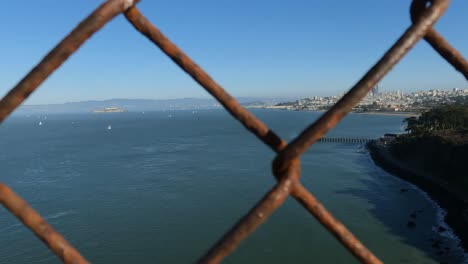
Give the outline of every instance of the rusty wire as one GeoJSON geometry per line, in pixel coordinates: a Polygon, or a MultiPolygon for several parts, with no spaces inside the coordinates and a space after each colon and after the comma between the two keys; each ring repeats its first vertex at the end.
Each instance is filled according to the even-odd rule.
{"type": "Polygon", "coordinates": [[[0,102],[0,123],[16,108],[46,79],[72,54],[88,39],[96,32],[102,28],[107,22],[127,9],[140,0],[111,0],[106,2],[99,7],[84,20],[67,36],[54,48],[13,88],[9,92],[0,102]]]}
{"type": "MultiPolygon", "coordinates": [[[[285,200],[288,196],[292,196],[328,230],[357,258],[363,263],[383,263],[375,256],[306,189],[300,182],[300,155],[332,128],[362,99],[421,38],[425,38],[436,51],[468,79],[468,63],[459,52],[455,49],[433,29],[433,25],[449,5],[449,0],[413,0],[411,7],[411,16],[413,23],[400,38],[368,72],[353,87],[349,92],[315,122],[304,130],[301,134],[288,144],[251,113],[243,107],[204,71],[142,15],[134,5],[139,0],[109,0],[99,7],[63,40],[0,101],[0,123],[16,108],[50,75],[94,33],[100,29],[115,16],[122,13],[135,28],[157,46],[180,67],[222,104],[230,114],[274,151],[278,154],[273,162],[273,174],[279,182],[209,250],[200,258],[199,263],[218,263],[235,249],[237,245],[267,219],[285,200]]],[[[65,263],[88,263],[85,259],[60,235],[50,226],[23,200],[6,186],[0,183],[0,202],[13,214],[28,227],[65,263]]]]}
{"type": "Polygon", "coordinates": [[[79,252],[72,246],[58,233],[31,207],[19,196],[4,184],[0,183],[0,201],[3,205],[6,208],[26,226],[30,228],[38,238],[40,238],[64,263],[85,264],[89,262],[81,256],[79,252]]]}
{"type": "MultiPolygon", "coordinates": [[[[291,142],[288,145],[284,151],[283,151],[275,158],[274,165],[274,170],[280,170],[287,166],[288,161],[293,159],[304,153],[307,149],[340,121],[345,115],[349,113],[354,106],[367,95],[367,94],[391,69],[425,34],[442,14],[448,6],[449,1],[443,0],[434,0],[431,6],[421,12],[421,18],[411,25],[399,39],[384,55],[353,87],[348,93],[344,96],[329,110],[291,142]]],[[[416,1],[420,3],[426,1],[416,1]]]]}
{"type": "MultiPolygon", "coordinates": [[[[244,108],[235,100],[205,72],[143,16],[136,7],[132,7],[125,12],[125,16],[133,26],[155,44],[178,65],[204,88],[209,92],[237,119],[248,129],[254,133],[266,144],[272,147],[275,151],[283,150],[286,145],[284,141],[277,136],[273,131],[268,128],[259,120],[244,108]]],[[[295,163],[290,164],[289,171],[284,173],[280,172],[274,174],[280,183],[276,186],[255,206],[220,240],[201,258],[200,263],[217,263],[224,257],[234,250],[237,245],[241,242],[243,237],[254,231],[256,226],[260,225],[266,218],[273,210],[272,209],[280,206],[286,197],[280,200],[280,194],[286,193],[290,194],[292,189],[288,186],[302,186],[298,181],[300,175],[299,170],[299,162],[297,158],[295,163]],[[281,185],[288,185],[281,188],[281,185]],[[285,177],[287,181],[283,181],[285,177]]],[[[368,263],[380,263],[374,255],[368,250],[340,223],[341,231],[335,230],[331,232],[341,240],[348,249],[357,248],[361,250],[350,250],[361,259],[372,259],[373,261],[368,263]]],[[[313,214],[320,219],[320,223],[338,223],[325,208],[321,205],[322,211],[312,210],[313,214]]],[[[302,199],[301,202],[307,208],[315,208],[319,205],[310,193],[307,191],[309,199],[302,199]]]]}
{"type": "Polygon", "coordinates": [[[251,113],[243,107],[205,72],[182,51],[165,36],[150,22],[142,15],[136,7],[127,10],[125,13],[126,18],[132,25],[152,42],[156,45],[181,68],[212,95],[238,120],[250,131],[263,141],[267,145],[277,152],[284,148],[286,142],[281,139],[271,130],[251,113]]]}
{"type": "MultiPolygon", "coordinates": [[[[464,75],[468,81],[468,61],[465,60],[460,52],[459,52],[448,43],[434,28],[430,28],[425,35],[424,38],[439,54],[457,70],[464,75]]],[[[417,22],[418,20],[423,19],[424,14],[422,13],[425,9],[425,1],[414,1],[411,6],[410,12],[413,23],[417,22]]]]}

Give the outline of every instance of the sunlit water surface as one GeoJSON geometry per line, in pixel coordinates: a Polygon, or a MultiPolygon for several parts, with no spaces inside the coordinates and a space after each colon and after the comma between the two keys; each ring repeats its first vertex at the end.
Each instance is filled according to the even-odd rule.
{"type": "MultiPolygon", "coordinates": [[[[13,116],[0,127],[0,153],[1,181],[9,185],[35,208],[87,258],[94,263],[193,263],[275,184],[270,168],[274,153],[222,110],[207,111],[170,111],[162,112],[24,116],[13,116]]],[[[458,240],[449,230],[439,233],[443,211],[417,188],[384,172],[373,163],[362,144],[338,143],[317,143],[302,158],[302,181],[322,202],[337,217],[380,258],[387,263],[464,263],[463,251],[457,246],[458,240]],[[418,210],[414,229],[407,226],[411,214],[418,210]],[[432,246],[434,239],[443,241],[439,249],[432,246]],[[402,193],[401,188],[410,189],[402,193]]],[[[225,263],[355,263],[354,259],[318,222],[290,197],[276,212],[227,259],[225,263]]],[[[60,263],[40,241],[2,207],[0,213],[0,263],[60,263]]],[[[386,133],[401,132],[403,117],[351,114],[326,136],[376,138],[386,133]]],[[[284,139],[291,140],[321,114],[312,112],[256,110],[255,114],[284,139]]]]}

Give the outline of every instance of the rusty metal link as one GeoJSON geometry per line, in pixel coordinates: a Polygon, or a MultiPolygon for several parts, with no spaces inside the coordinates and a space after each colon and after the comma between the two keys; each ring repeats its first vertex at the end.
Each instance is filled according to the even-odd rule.
{"type": "MultiPolygon", "coordinates": [[[[114,17],[123,12],[140,0],[109,0],[100,6],[85,19],[67,36],[53,49],[14,87],[4,96],[0,102],[0,124],[4,121],[12,111],[16,108],[47,78],[72,54],[88,39],[114,17]]],[[[18,218],[29,228],[65,263],[75,264],[88,263],[82,256],[35,211],[22,199],[6,186],[0,183],[0,200],[3,205],[18,218]]]]}
{"type": "MultiPolygon", "coordinates": [[[[259,138],[277,152],[282,150],[286,145],[285,141],[278,136],[252,114],[244,108],[206,73],[181,50],[174,44],[158,29],[142,15],[136,7],[132,7],[125,12],[126,17],[132,25],[158,47],[188,74],[219,101],[225,108],[249,130],[255,134],[259,138]]],[[[279,185],[284,183],[285,178],[289,183],[291,171],[298,171],[297,180],[299,177],[299,161],[297,158],[296,162],[288,163],[288,168],[283,171],[274,173],[274,175],[280,183],[272,190],[252,209],[220,240],[211,248],[205,256],[200,259],[200,263],[218,263],[233,250],[234,250],[244,237],[255,230],[257,226],[264,222],[265,218],[258,218],[259,214],[267,216],[275,209],[281,205],[284,199],[276,201],[271,199],[280,192],[279,185]]],[[[359,243],[364,248],[363,250],[367,255],[377,259],[372,253],[359,243]]],[[[354,237],[347,229],[343,226],[347,233],[354,237]]],[[[353,249],[353,247],[346,246],[349,250],[353,249]]],[[[367,262],[365,263],[382,263],[381,262],[367,262]]]]}
{"type": "Polygon", "coordinates": [[[193,61],[180,49],[167,38],[164,34],[142,15],[136,7],[132,7],[124,13],[128,21],[140,32],[158,47],[180,67],[207,91],[219,101],[231,115],[242,123],[247,129],[253,133],[267,145],[277,152],[287,144],[261,121],[243,107],[202,69],[193,61]]]}
{"type": "Polygon", "coordinates": [[[315,122],[304,130],[300,135],[287,145],[285,149],[278,154],[273,163],[273,171],[281,171],[287,168],[289,162],[303,153],[314,143],[333,127],[347,114],[351,111],[352,107],[364,98],[367,94],[391,69],[427,32],[444,12],[448,6],[450,0],[434,0],[432,5],[422,12],[422,17],[409,27],[403,35],[399,39],[384,55],[338,102],[315,122]]]}
{"type": "Polygon", "coordinates": [[[224,235],[199,261],[198,263],[211,264],[219,263],[222,259],[232,252],[240,243],[241,241],[251,233],[270,216],[272,212],[281,206],[290,194],[293,186],[297,183],[300,176],[300,169],[299,160],[295,160],[285,176],[280,179],[273,189],[268,192],[246,215],[233,226],[231,230],[224,235]]]}
{"type": "MultiPolygon", "coordinates": [[[[383,263],[375,256],[300,183],[300,157],[307,149],[340,121],[391,69],[423,36],[441,55],[468,79],[468,64],[461,54],[440,36],[432,27],[448,6],[450,0],[413,0],[411,7],[412,24],[400,38],[385,54],[353,87],[348,93],[314,123],[305,129],[301,134],[288,144],[251,113],[243,107],[203,70],[144,17],[134,5],[139,0],[108,0],[83,21],[63,40],[0,101],[0,123],[17,107],[51,74],[93,34],[100,29],[112,18],[123,12],[128,21],[141,33],[157,46],[179,66],[224,106],[226,110],[244,126],[278,154],[273,162],[273,174],[279,182],[198,261],[202,263],[218,263],[229,254],[276,210],[280,207],[288,196],[292,196],[328,230],[357,258],[363,263],[378,264],[383,263]]],[[[22,199],[6,186],[0,183],[0,202],[48,245],[50,249],[66,263],[88,263],[70,244],[49,225],[22,199]]]]}
{"type": "Polygon", "coordinates": [[[107,22],[140,0],[109,0],[99,7],[84,20],[67,36],[53,49],[13,88],[9,92],[0,102],[0,123],[17,107],[46,79],[72,54],[88,39],[96,32],[102,28],[107,22]]]}
{"type": "MultiPolygon", "coordinates": [[[[427,32],[424,38],[439,54],[457,70],[463,74],[468,81],[468,63],[460,52],[459,52],[448,43],[434,28],[430,28],[427,32]]],[[[427,0],[416,0],[412,2],[410,12],[413,23],[420,19],[424,19],[424,14],[423,12],[426,8],[427,0]]]]}
{"type": "Polygon", "coordinates": [[[302,185],[298,181],[294,187],[291,194],[302,206],[306,209],[329,231],[357,258],[363,263],[370,264],[381,264],[382,262],[368,249],[339,221],[302,185]]]}
{"type": "Polygon", "coordinates": [[[81,256],[79,252],[72,246],[58,233],[31,207],[19,196],[15,193],[7,186],[0,182],[0,203],[14,215],[51,249],[51,251],[57,255],[64,263],[71,264],[87,264],[89,262],[81,256]]]}

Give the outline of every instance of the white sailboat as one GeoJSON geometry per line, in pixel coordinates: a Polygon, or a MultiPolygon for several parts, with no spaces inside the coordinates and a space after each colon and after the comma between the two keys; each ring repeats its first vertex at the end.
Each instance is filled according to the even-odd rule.
{"type": "Polygon", "coordinates": [[[107,129],[110,130],[112,129],[111,125],[108,125],[107,129]]]}
{"type": "Polygon", "coordinates": [[[40,121],[38,125],[41,126],[42,126],[42,122],[40,121]]]}

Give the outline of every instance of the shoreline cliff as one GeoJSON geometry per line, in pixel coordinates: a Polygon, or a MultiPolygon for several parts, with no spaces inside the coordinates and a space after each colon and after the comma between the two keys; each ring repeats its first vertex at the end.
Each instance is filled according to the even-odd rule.
{"type": "Polygon", "coordinates": [[[445,217],[445,221],[454,231],[461,240],[461,245],[467,253],[468,251],[468,193],[463,191],[463,187],[459,188],[441,178],[427,172],[418,167],[411,159],[398,159],[390,150],[391,143],[380,140],[368,142],[367,147],[374,162],[379,166],[393,175],[416,185],[423,190],[443,208],[447,213],[445,217]]]}

